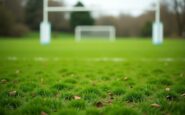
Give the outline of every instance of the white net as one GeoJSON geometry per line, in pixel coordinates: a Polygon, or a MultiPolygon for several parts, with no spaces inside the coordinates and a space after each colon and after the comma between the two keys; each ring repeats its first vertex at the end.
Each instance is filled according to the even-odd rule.
{"type": "Polygon", "coordinates": [[[94,39],[98,40],[99,38],[99,40],[103,39],[113,41],[115,40],[115,28],[112,26],[78,26],[77,28],[76,26],[75,33],[75,37],[76,41],[79,41],[83,39],[89,40],[94,39]]]}

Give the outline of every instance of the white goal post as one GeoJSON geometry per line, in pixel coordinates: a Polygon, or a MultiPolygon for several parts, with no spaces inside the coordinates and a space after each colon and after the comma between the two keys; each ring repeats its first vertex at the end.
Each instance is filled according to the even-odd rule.
{"type": "Polygon", "coordinates": [[[111,41],[115,41],[116,37],[116,30],[114,26],[77,26],[75,29],[75,39],[77,42],[81,41],[82,38],[86,39],[91,38],[109,39],[111,41]]]}
{"type": "MultiPolygon", "coordinates": [[[[51,37],[51,26],[48,20],[48,16],[49,12],[70,12],[77,11],[75,12],[84,11],[98,11],[103,9],[91,8],[90,9],[83,7],[49,7],[48,5],[48,1],[50,0],[42,0],[44,1],[43,6],[43,22],[41,22],[40,27],[40,40],[41,44],[49,44],[51,40],[50,41],[51,37]]],[[[163,40],[163,25],[161,21],[160,20],[160,0],[155,0],[156,2],[156,8],[153,10],[156,12],[155,17],[155,22],[153,24],[153,31],[152,40],[154,44],[162,44],[163,40]]],[[[105,8],[104,10],[106,10],[105,8]]]]}

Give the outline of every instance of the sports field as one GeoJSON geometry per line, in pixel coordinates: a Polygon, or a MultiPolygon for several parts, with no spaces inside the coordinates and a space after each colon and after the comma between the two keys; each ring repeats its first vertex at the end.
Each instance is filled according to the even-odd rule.
{"type": "Polygon", "coordinates": [[[54,36],[50,45],[39,45],[39,35],[31,35],[24,39],[13,39],[15,38],[0,39],[0,115],[7,115],[11,114],[24,115],[48,115],[52,114],[69,115],[135,115],[183,115],[185,112],[185,40],[175,39],[166,39],[163,45],[154,46],[149,39],[141,39],[135,38],[118,40],[114,42],[95,40],[83,40],[78,43],[75,42],[72,35],[65,34],[61,39],[59,35],[54,36]]]}

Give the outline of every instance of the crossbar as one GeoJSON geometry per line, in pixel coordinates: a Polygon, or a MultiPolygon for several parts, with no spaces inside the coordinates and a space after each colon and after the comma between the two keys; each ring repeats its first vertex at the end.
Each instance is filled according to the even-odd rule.
{"type": "Polygon", "coordinates": [[[75,12],[86,11],[94,11],[92,10],[97,11],[97,9],[90,9],[82,7],[48,7],[47,10],[49,12],[70,12],[77,11],[75,12]]]}

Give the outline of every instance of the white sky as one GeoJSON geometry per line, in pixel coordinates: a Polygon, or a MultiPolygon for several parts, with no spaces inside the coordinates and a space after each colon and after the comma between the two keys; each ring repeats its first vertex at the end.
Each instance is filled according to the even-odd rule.
{"type": "MultiPolygon", "coordinates": [[[[63,0],[66,5],[69,6],[73,6],[79,1],[80,1],[88,8],[99,8],[101,9],[99,13],[98,11],[99,14],[104,14],[117,16],[121,13],[124,13],[129,14],[134,16],[138,16],[139,15],[144,11],[147,9],[151,9],[152,5],[156,3],[154,2],[157,0],[63,0]],[[102,9],[107,9],[105,10],[102,9]]],[[[97,15],[97,12],[96,13],[97,15]]]]}

